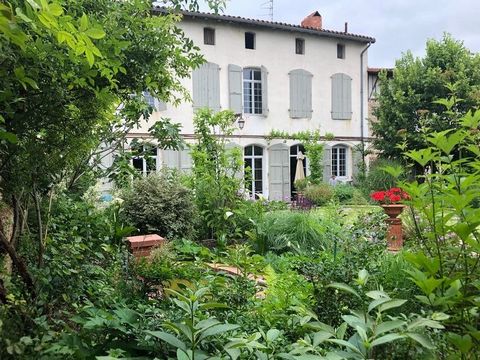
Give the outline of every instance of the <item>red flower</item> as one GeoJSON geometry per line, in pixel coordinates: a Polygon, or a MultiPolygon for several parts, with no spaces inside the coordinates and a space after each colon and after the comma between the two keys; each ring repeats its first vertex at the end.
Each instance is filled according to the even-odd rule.
{"type": "Polygon", "coordinates": [[[410,199],[409,195],[399,188],[392,188],[386,191],[378,191],[371,194],[371,198],[375,201],[386,204],[393,204],[401,202],[402,200],[406,200],[410,199]]]}

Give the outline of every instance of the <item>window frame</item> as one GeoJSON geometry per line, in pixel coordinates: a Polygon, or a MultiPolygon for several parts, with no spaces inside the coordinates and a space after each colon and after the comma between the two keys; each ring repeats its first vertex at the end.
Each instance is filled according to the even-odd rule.
{"type": "MultiPolygon", "coordinates": [[[[159,150],[157,146],[152,145],[152,149],[146,149],[146,145],[141,145],[141,150],[138,155],[133,155],[131,160],[131,164],[134,169],[140,172],[142,176],[146,176],[152,173],[157,173],[158,169],[159,150]],[[136,160],[141,160],[142,164],[142,169],[135,166],[134,161],[136,160]],[[148,160],[153,159],[154,169],[148,169],[148,160]],[[152,155],[145,156],[145,155],[149,150],[152,151],[152,155]],[[156,152],[153,155],[153,149],[156,152]]],[[[133,150],[135,149],[130,149],[133,150]]]]}
{"type": "Polygon", "coordinates": [[[245,189],[250,192],[250,196],[254,197],[258,195],[263,195],[264,190],[264,159],[265,149],[261,146],[256,144],[252,144],[244,147],[243,153],[244,167],[244,177],[245,189]],[[248,167],[245,166],[247,159],[250,159],[252,166],[250,167],[251,171],[252,178],[247,182],[246,176],[248,167]],[[257,169],[255,162],[256,158],[261,160],[261,168],[257,169]],[[257,155],[255,152],[256,147],[262,150],[261,155],[257,155]],[[256,170],[260,170],[260,179],[255,178],[256,170]],[[259,180],[261,183],[261,189],[257,189],[255,184],[259,180]],[[252,149],[251,155],[246,155],[247,147],[252,149]],[[250,188],[247,185],[249,182],[250,188]]]}
{"type": "Polygon", "coordinates": [[[256,115],[263,115],[263,87],[262,70],[259,68],[251,67],[247,67],[242,69],[242,81],[243,113],[247,114],[256,115]],[[250,103],[247,107],[246,90],[246,83],[250,85],[249,93],[250,99],[250,103]],[[245,72],[250,72],[250,79],[245,78],[245,72]],[[260,78],[255,80],[255,74],[258,73],[260,78]],[[258,91],[257,100],[255,100],[255,91],[258,91]]]}
{"type": "Polygon", "coordinates": [[[295,54],[298,55],[305,55],[305,39],[303,38],[295,38],[295,54]],[[299,51],[299,44],[301,44],[301,48],[299,53],[299,51]]]}
{"type": "Polygon", "coordinates": [[[209,27],[204,27],[203,30],[204,41],[204,45],[209,45],[214,46],[216,43],[216,33],[215,28],[209,27]],[[212,43],[208,42],[207,40],[210,40],[207,35],[208,31],[209,33],[210,31],[211,39],[214,42],[212,43]]]}
{"type": "Polygon", "coordinates": [[[245,49],[250,50],[255,50],[256,48],[256,33],[251,31],[246,31],[244,35],[244,43],[245,49]],[[247,47],[247,35],[251,35],[252,37],[252,46],[254,47],[247,47]]]}
{"type": "Polygon", "coordinates": [[[348,176],[348,147],[344,145],[336,145],[331,148],[331,174],[341,179],[346,179],[348,176]],[[341,157],[341,153],[341,149],[343,153],[343,159],[341,157]],[[342,167],[342,160],[343,160],[343,170],[342,167]]]}
{"type": "Polygon", "coordinates": [[[337,43],[337,59],[345,59],[346,57],[346,47],[344,43],[337,43]]]}

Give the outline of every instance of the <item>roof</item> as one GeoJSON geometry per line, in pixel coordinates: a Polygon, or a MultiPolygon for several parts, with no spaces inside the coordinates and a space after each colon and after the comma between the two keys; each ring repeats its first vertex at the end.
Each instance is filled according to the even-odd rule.
{"type": "Polygon", "coordinates": [[[393,73],[394,68],[378,68],[370,67],[367,69],[368,73],[380,73],[381,71],[385,71],[390,74],[391,73],[393,73]]]}
{"type": "MultiPolygon", "coordinates": [[[[220,15],[211,13],[184,11],[180,11],[184,17],[195,19],[212,20],[222,22],[253,26],[277,30],[297,32],[324,37],[332,38],[355,41],[365,43],[374,43],[376,40],[372,37],[356,34],[323,29],[317,29],[310,27],[303,27],[299,25],[295,25],[286,23],[262,20],[229,15],[220,15]]],[[[160,6],[153,6],[153,12],[158,14],[167,12],[167,8],[160,6]]]]}

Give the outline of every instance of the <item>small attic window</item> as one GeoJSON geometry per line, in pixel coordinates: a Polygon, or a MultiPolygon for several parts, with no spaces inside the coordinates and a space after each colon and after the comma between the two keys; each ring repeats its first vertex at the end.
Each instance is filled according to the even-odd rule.
{"type": "Polygon", "coordinates": [[[295,41],[295,53],[298,54],[305,54],[305,40],[301,38],[296,38],[295,41]]]}
{"type": "Polygon", "coordinates": [[[255,49],[255,33],[251,32],[245,32],[245,48],[248,49],[255,49]]]}
{"type": "Polygon", "coordinates": [[[215,45],[215,29],[207,27],[205,27],[204,30],[204,44],[209,45],[215,45]]]}
{"type": "Polygon", "coordinates": [[[337,46],[337,58],[340,59],[345,59],[345,45],[343,44],[338,43],[337,46]]]}

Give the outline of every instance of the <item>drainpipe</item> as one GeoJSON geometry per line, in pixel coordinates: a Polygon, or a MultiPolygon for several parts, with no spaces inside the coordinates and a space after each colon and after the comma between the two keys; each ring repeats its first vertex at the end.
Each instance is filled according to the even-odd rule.
{"type": "Polygon", "coordinates": [[[370,41],[362,51],[360,55],[360,100],[361,98],[360,107],[360,132],[362,151],[362,159],[363,167],[365,170],[365,159],[364,152],[365,148],[364,133],[364,86],[365,88],[364,81],[364,54],[372,44],[370,41]]]}

